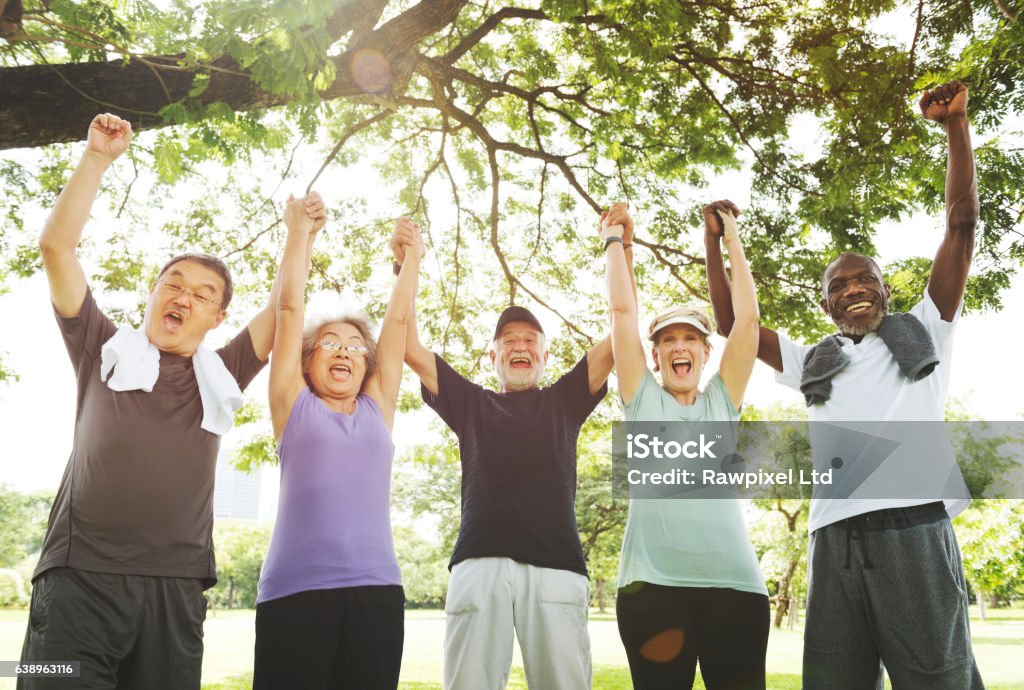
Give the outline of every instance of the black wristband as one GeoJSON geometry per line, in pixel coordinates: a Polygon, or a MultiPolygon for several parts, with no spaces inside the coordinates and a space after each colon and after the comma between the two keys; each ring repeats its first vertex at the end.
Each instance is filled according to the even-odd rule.
{"type": "Polygon", "coordinates": [[[623,248],[625,245],[621,237],[610,236],[605,239],[604,249],[606,250],[611,243],[616,242],[623,244],[623,248]]]}
{"type": "Polygon", "coordinates": [[[395,276],[396,276],[400,275],[401,269],[401,264],[397,263],[398,262],[393,262],[393,272],[395,276]]]}

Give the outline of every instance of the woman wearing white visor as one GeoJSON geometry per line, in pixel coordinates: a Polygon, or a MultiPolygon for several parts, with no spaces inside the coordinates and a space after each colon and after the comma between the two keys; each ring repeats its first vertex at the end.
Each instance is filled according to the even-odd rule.
{"type": "MultiPolygon", "coordinates": [[[[698,662],[707,690],[765,689],[765,658],[769,627],[769,603],[764,580],[747,534],[738,499],[697,500],[680,497],[631,500],[619,567],[617,612],[620,635],[627,652],[634,688],[692,688],[698,662]]],[[[601,235],[605,245],[613,347],[619,390],[627,421],[736,421],[758,348],[758,310],[753,280],[737,233],[735,204],[722,200],[704,208],[706,234],[723,236],[732,268],[732,301],[737,320],[726,342],[719,370],[700,391],[699,382],[710,353],[711,322],[703,310],[677,306],[657,316],[648,328],[655,373],[648,369],[638,326],[638,311],[627,254],[632,245],[632,221],[624,204],[615,204],[602,218],[601,235]]]]}

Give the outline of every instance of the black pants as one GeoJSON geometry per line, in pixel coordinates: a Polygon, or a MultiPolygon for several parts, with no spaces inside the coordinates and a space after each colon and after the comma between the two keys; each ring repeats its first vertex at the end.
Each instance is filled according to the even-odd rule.
{"type": "Polygon", "coordinates": [[[387,586],[366,586],[307,591],[258,604],[256,611],[256,628],[254,690],[291,690],[297,688],[308,690],[346,689],[359,690],[393,690],[398,684],[404,638],[404,591],[400,585],[387,586]]]}
{"type": "Polygon", "coordinates": [[[106,574],[59,567],[45,572],[34,581],[28,629],[22,652],[22,662],[80,661],[80,678],[18,678],[18,690],[80,689],[97,690],[200,690],[203,647],[203,625],[206,613],[206,602],[199,579],[106,574]]]}
{"type": "Polygon", "coordinates": [[[638,690],[666,689],[677,690],[692,688],[699,659],[702,678],[708,690],[765,690],[765,658],[768,640],[770,611],[768,598],[763,595],[722,588],[672,587],[639,582],[619,590],[616,604],[619,632],[627,654],[634,687],[638,690]]]}

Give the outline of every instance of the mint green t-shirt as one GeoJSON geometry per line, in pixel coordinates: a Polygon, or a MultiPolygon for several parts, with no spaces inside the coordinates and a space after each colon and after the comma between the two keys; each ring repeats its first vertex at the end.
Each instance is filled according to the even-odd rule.
{"type": "MultiPolygon", "coordinates": [[[[618,588],[634,582],[645,582],[668,586],[729,588],[767,596],[765,582],[746,530],[739,500],[723,499],[668,498],[631,500],[622,547],[618,576],[618,588]]],[[[673,396],[661,387],[651,372],[647,371],[634,397],[624,409],[626,421],[738,421],[740,414],[734,407],[722,380],[716,372],[692,406],[680,405],[673,396]]]]}

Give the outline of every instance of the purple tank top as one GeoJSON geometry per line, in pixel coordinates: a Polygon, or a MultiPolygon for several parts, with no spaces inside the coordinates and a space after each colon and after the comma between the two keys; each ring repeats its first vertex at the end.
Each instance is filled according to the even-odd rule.
{"type": "Polygon", "coordinates": [[[331,411],[305,386],[296,400],[278,447],[281,471],[280,496],[275,527],[260,577],[257,604],[303,591],[370,585],[400,585],[401,577],[393,546],[390,519],[390,483],[394,446],[381,412],[370,396],[359,394],[354,415],[331,411]]]}

